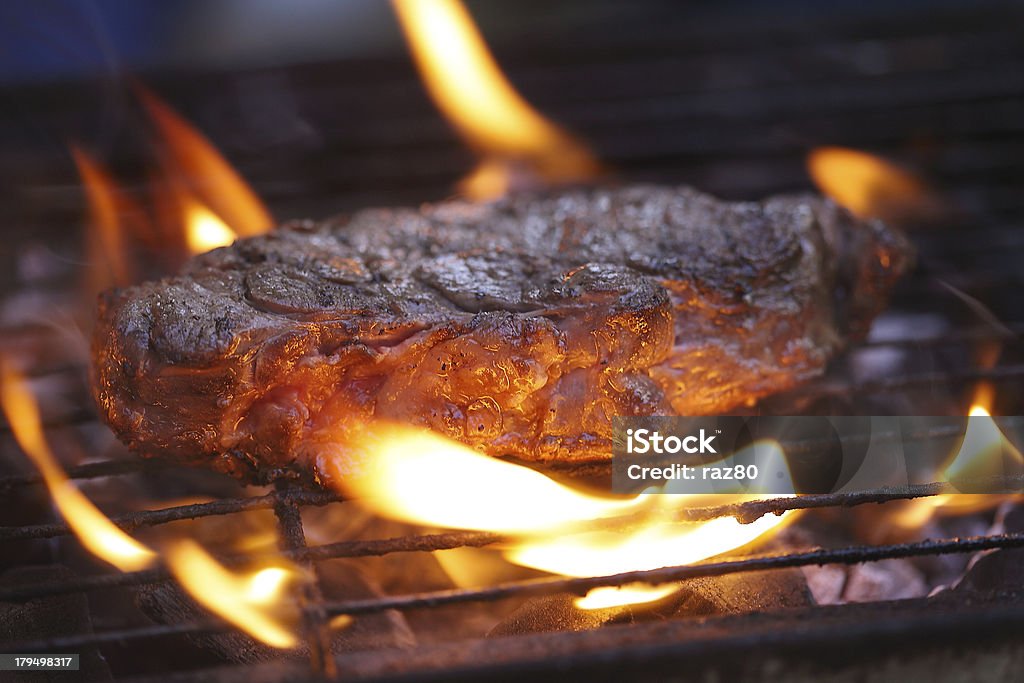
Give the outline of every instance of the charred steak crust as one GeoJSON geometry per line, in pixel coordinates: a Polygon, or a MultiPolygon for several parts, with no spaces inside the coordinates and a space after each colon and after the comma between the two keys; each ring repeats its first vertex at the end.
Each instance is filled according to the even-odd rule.
{"type": "Polygon", "coordinates": [[[317,454],[342,447],[349,427],[376,417],[424,426],[494,454],[533,460],[593,460],[609,458],[611,415],[723,413],[819,374],[846,338],[862,337],[912,256],[905,238],[876,221],[860,222],[827,200],[809,196],[772,198],[760,203],[726,203],[688,188],[632,187],[511,198],[488,204],[453,201],[411,209],[368,210],[326,223],[294,222],[271,234],[247,239],[194,258],[180,276],[104,294],[94,338],[94,391],[103,415],[121,439],[138,453],[208,466],[254,482],[282,476],[326,476],[317,454]]]}

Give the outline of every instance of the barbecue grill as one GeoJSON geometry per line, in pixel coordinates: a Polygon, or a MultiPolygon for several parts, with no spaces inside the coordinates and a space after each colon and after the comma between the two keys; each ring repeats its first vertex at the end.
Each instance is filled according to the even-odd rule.
{"type": "MultiPolygon", "coordinates": [[[[575,132],[623,179],[685,182],[730,199],[810,189],[803,157],[813,148],[834,143],[869,150],[919,169],[948,207],[941,225],[911,226],[920,264],[899,288],[868,340],[837,359],[823,378],[761,403],[771,413],[962,415],[978,382],[995,386],[994,414],[1017,415],[1024,409],[1020,262],[1024,262],[1024,164],[1024,7],[1016,3],[873,3],[835,14],[798,2],[766,10],[743,2],[690,13],[671,3],[570,3],[542,22],[547,3],[519,3],[512,22],[499,11],[479,15],[497,57],[529,101],[575,132]],[[979,357],[978,348],[999,348],[997,363],[979,357]]],[[[641,680],[795,680],[1010,679],[1024,661],[1024,646],[1014,635],[1024,624],[1024,606],[1018,586],[997,584],[989,592],[944,592],[933,597],[670,619],[630,619],[596,629],[535,632],[331,654],[328,623],[335,617],[414,611],[423,614],[454,605],[586,593],[591,587],[688,580],[791,568],[997,551],[1008,555],[1024,547],[1024,529],[1003,532],[771,551],[690,565],[585,578],[541,577],[472,588],[429,589],[341,601],[325,598],[317,580],[296,590],[306,655],[239,665],[217,661],[187,638],[233,631],[229,623],[210,616],[163,624],[93,619],[93,628],[39,635],[10,633],[0,652],[102,652],[119,681],[425,680],[518,679],[529,675],[641,680]]],[[[320,216],[361,206],[412,203],[445,197],[473,160],[429,104],[403,54],[226,72],[151,73],[143,79],[222,143],[278,217],[320,216]],[[319,139],[266,154],[256,122],[244,118],[245,103],[270,101],[288,130],[299,121],[319,139]]],[[[17,315],[19,307],[64,304],[76,297],[73,269],[51,265],[80,252],[74,238],[83,205],[72,168],[52,139],[21,135],[17,124],[0,128],[6,152],[0,157],[9,244],[0,281],[7,298],[0,345],[28,357],[34,384],[57,386],[76,398],[43,405],[46,427],[95,434],[97,417],[87,398],[83,363],[68,357],[51,328],[17,315]],[[24,262],[37,257],[50,264],[40,277],[24,262]],[[37,256],[44,239],[53,252],[37,256]]],[[[285,483],[257,493],[208,475],[215,500],[109,513],[115,524],[129,531],[189,520],[271,509],[276,517],[282,554],[316,576],[323,561],[492,546],[504,540],[500,533],[456,531],[310,544],[303,529],[304,512],[351,505],[335,492],[315,492],[285,483]]],[[[51,517],[42,478],[17,463],[9,427],[0,428],[0,507],[4,568],[56,559],[75,543],[67,525],[51,517]]],[[[890,489],[811,495],[682,510],[680,520],[756,519],[764,513],[798,509],[844,510],[953,493],[949,484],[940,482],[890,489]]],[[[136,589],[173,581],[165,568],[116,573],[93,565],[75,575],[0,584],[0,605],[69,595],[129,601],[136,589]]],[[[96,82],[8,87],[6,95],[37,129],[78,136],[93,122],[96,82]]],[[[116,453],[91,454],[67,473],[79,483],[121,481],[132,487],[174,476],[174,466],[116,453]]],[[[105,145],[119,176],[145,183],[145,167],[131,125],[105,145]]],[[[958,436],[941,430],[909,436],[924,443],[958,436]]],[[[221,555],[227,565],[244,558],[221,555]]]]}

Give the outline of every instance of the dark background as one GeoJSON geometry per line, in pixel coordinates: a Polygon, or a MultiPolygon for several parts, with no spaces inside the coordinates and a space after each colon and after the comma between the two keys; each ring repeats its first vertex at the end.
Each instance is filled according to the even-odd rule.
{"type": "MultiPolygon", "coordinates": [[[[916,171],[974,226],[1015,224],[1024,204],[1024,4],[982,1],[755,2],[735,0],[717,3],[516,0],[467,3],[499,61],[529,102],[583,138],[621,179],[684,182],[726,197],[754,199],[775,192],[811,189],[803,160],[813,147],[834,144],[880,153],[916,171]]],[[[321,217],[373,204],[418,203],[451,195],[455,183],[476,161],[428,100],[400,38],[390,4],[381,0],[174,0],[166,2],[51,0],[0,6],[0,204],[4,209],[4,244],[0,249],[0,290],[17,283],[22,266],[13,255],[28,242],[76,259],[85,206],[67,144],[74,140],[107,164],[128,191],[139,190],[154,162],[151,135],[129,86],[133,78],[149,86],[203,131],[242,172],[280,220],[300,216],[321,217]]]]}

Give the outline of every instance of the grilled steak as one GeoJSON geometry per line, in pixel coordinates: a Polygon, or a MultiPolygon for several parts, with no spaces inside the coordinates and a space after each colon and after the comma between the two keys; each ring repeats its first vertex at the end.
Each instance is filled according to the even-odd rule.
{"type": "Polygon", "coordinates": [[[536,461],[608,459],[612,415],[721,414],[820,374],[845,339],[861,337],[885,302],[887,291],[911,261],[906,239],[877,222],[860,222],[827,200],[811,197],[772,198],[761,203],[726,203],[688,188],[633,187],[526,196],[485,204],[452,201],[420,208],[368,210],[327,223],[302,222],[195,257],[180,276],[111,292],[103,296],[94,340],[95,394],[105,419],[134,451],[203,465],[255,482],[290,475],[324,477],[316,458],[326,448],[342,452],[349,429],[376,418],[424,426],[488,452],[536,461]]]}

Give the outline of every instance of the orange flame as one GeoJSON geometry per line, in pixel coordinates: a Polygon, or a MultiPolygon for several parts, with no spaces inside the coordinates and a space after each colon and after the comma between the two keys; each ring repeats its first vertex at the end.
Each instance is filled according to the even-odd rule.
{"type": "Polygon", "coordinates": [[[90,211],[90,233],[95,237],[86,241],[91,255],[91,261],[101,264],[104,271],[97,279],[94,289],[128,284],[132,280],[124,234],[119,215],[117,191],[115,184],[99,163],[77,146],[71,145],[71,152],[83,183],[90,211]]]}
{"type": "MultiPolygon", "coordinates": [[[[529,536],[502,551],[508,561],[553,573],[572,576],[593,576],[691,563],[746,545],[792,517],[768,515],[747,525],[729,517],[698,524],[682,524],[665,521],[665,512],[706,501],[707,496],[649,492],[633,498],[612,498],[588,494],[556,482],[534,470],[491,458],[433,433],[404,427],[378,425],[368,431],[362,444],[368,457],[359,461],[333,462],[326,457],[320,460],[328,469],[329,479],[381,516],[432,526],[493,531],[529,536]],[[650,513],[651,518],[633,532],[597,531],[566,535],[571,526],[588,521],[633,513],[650,513]]],[[[584,609],[656,600],[676,590],[675,586],[632,586],[620,589],[597,589],[578,603],[584,609]]]]}
{"type": "Polygon", "coordinates": [[[177,269],[184,247],[192,254],[231,244],[238,235],[255,235],[272,228],[273,219],[258,197],[206,138],[152,93],[140,86],[137,91],[157,130],[161,155],[161,170],[152,174],[151,186],[155,221],[162,235],[153,230],[151,218],[119,189],[105,170],[85,152],[73,145],[71,150],[86,191],[91,215],[91,228],[96,238],[89,240],[90,249],[95,250],[93,260],[104,265],[108,273],[93,284],[96,290],[128,284],[135,280],[129,251],[129,242],[139,242],[170,269],[177,269]]]}
{"type": "Polygon", "coordinates": [[[38,406],[23,377],[10,367],[8,362],[0,359],[0,395],[4,412],[17,442],[41,472],[54,503],[71,529],[89,551],[123,571],[135,571],[151,566],[156,558],[155,553],[125,533],[100,512],[67,478],[50,449],[44,436],[38,406]]]}
{"type": "MultiPolygon", "coordinates": [[[[974,404],[970,410],[967,427],[962,441],[957,453],[944,470],[947,478],[951,481],[961,478],[996,476],[1003,475],[1007,457],[1016,463],[1024,462],[1024,457],[1014,445],[1010,443],[992,418],[987,408],[980,404],[974,404]]],[[[982,498],[998,498],[999,496],[983,495],[982,498]]]]}
{"type": "Polygon", "coordinates": [[[422,78],[434,102],[470,145],[485,156],[485,161],[461,188],[474,198],[485,199],[505,193],[512,182],[517,164],[527,166],[544,181],[556,183],[574,182],[591,177],[599,171],[599,165],[587,149],[566,132],[542,116],[516,91],[498,66],[467,10],[458,0],[393,0],[393,4],[422,78]]]}
{"type": "Polygon", "coordinates": [[[261,234],[273,228],[273,218],[257,195],[217,150],[209,140],[147,89],[139,86],[136,91],[157,128],[166,150],[170,173],[175,177],[188,180],[192,192],[238,234],[244,236],[261,234]]]}
{"type": "Polygon", "coordinates": [[[807,166],[812,179],[820,191],[859,217],[864,218],[882,218],[895,221],[927,217],[939,209],[938,203],[926,186],[910,172],[880,158],[861,151],[838,147],[822,147],[812,151],[807,158],[807,166]]]}
{"type": "MultiPolygon", "coordinates": [[[[956,452],[943,468],[943,476],[946,481],[954,481],[958,478],[996,476],[1004,474],[1004,464],[1008,458],[1019,463],[1024,463],[1024,458],[1019,451],[1006,437],[992,418],[990,412],[994,399],[994,386],[988,382],[980,382],[977,388],[964,435],[956,452]]],[[[906,501],[898,508],[894,518],[895,524],[905,529],[918,529],[936,515],[966,515],[990,509],[1007,500],[1014,499],[1014,495],[988,493],[982,494],[959,493],[933,496],[906,501]]]]}
{"type": "MultiPolygon", "coordinates": [[[[544,571],[572,576],[604,575],[694,563],[747,545],[796,518],[792,511],[778,515],[768,514],[746,525],[729,516],[698,523],[652,521],[635,532],[625,535],[609,531],[598,531],[565,538],[548,538],[519,545],[505,554],[512,562],[544,571]]],[[[630,585],[595,589],[575,604],[582,609],[594,609],[659,600],[677,590],[675,585],[655,586],[630,585]]],[[[698,505],[710,497],[667,492],[649,496],[655,508],[653,518],[657,519],[658,508],[663,514],[687,505],[698,505]]],[[[768,456],[778,464],[785,462],[782,450],[776,442],[760,441],[733,455],[743,461],[747,449],[758,449],[765,463],[768,456]]],[[[714,495],[715,502],[726,500],[754,499],[762,496],[714,495]]],[[[667,484],[663,490],[672,491],[672,484],[667,484]]]]}
{"type": "MultiPolygon", "coordinates": [[[[297,616],[290,602],[282,599],[285,587],[300,576],[299,571],[287,566],[270,566],[248,574],[235,574],[226,569],[192,541],[173,541],[167,549],[164,558],[169,568],[182,586],[204,606],[268,645],[281,648],[295,647],[297,640],[289,625],[296,622],[297,616]]],[[[75,487],[57,462],[46,441],[37,404],[23,377],[0,357],[0,403],[18,443],[42,474],[52,500],[79,541],[94,555],[125,572],[142,570],[155,564],[158,558],[156,553],[121,530],[75,487]]],[[[348,623],[339,617],[334,627],[342,627],[348,623]]]]}
{"type": "MultiPolygon", "coordinates": [[[[628,513],[642,506],[640,500],[612,499],[588,495],[556,482],[536,471],[488,457],[430,431],[395,425],[378,425],[365,431],[363,444],[368,455],[357,471],[348,470],[331,477],[359,497],[364,505],[392,519],[446,528],[481,529],[509,533],[533,533],[593,519],[628,513]]],[[[329,469],[338,463],[324,461],[329,469]]]]}
{"type": "Polygon", "coordinates": [[[168,239],[173,243],[179,244],[183,242],[189,254],[200,254],[215,248],[232,244],[238,236],[236,232],[191,191],[186,183],[167,169],[162,175],[156,177],[151,183],[155,209],[168,239]]]}
{"type": "Polygon", "coordinates": [[[291,603],[280,599],[288,585],[301,576],[294,568],[281,566],[267,567],[251,573],[235,573],[226,569],[197,544],[190,540],[177,540],[165,550],[165,558],[169,569],[182,586],[205,607],[264,643],[282,649],[294,648],[298,642],[292,626],[299,616],[291,603]]]}

